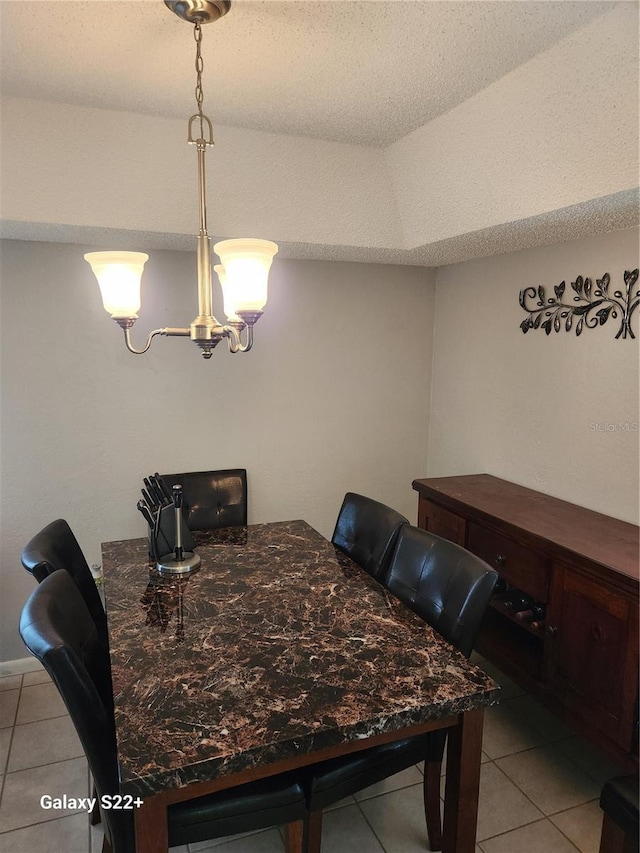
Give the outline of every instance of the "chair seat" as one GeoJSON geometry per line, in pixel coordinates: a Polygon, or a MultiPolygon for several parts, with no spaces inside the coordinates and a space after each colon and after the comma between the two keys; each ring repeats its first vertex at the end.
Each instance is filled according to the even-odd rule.
{"type": "Polygon", "coordinates": [[[303,789],[292,773],[250,783],[192,800],[172,804],[168,810],[169,845],[173,847],[288,823],[305,818],[305,798],[303,789]]]}
{"type": "Polygon", "coordinates": [[[378,746],[357,753],[313,765],[309,769],[307,788],[309,799],[309,810],[314,811],[322,809],[336,802],[409,767],[426,758],[429,745],[429,735],[425,734],[378,746]]]}
{"type": "Polygon", "coordinates": [[[600,807],[626,834],[631,835],[637,843],[639,839],[639,790],[638,777],[635,775],[613,778],[606,782],[602,790],[600,800],[600,807]]]}

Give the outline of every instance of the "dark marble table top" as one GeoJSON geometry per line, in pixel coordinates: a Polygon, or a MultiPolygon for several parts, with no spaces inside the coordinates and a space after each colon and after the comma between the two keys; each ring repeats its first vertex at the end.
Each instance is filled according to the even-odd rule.
{"type": "Polygon", "coordinates": [[[197,553],[202,557],[201,567],[185,579],[161,577],[149,567],[146,538],[103,544],[103,561],[122,793],[146,794],[217,777],[305,753],[497,702],[498,688],[485,673],[470,664],[427,625],[302,520],[198,533],[197,553]]]}

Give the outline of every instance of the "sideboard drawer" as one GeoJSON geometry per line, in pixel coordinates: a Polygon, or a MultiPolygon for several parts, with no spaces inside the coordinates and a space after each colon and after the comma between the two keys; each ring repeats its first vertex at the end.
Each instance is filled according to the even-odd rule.
{"type": "Polygon", "coordinates": [[[467,545],[468,549],[483,559],[491,566],[512,586],[523,591],[538,600],[544,602],[548,599],[550,567],[547,560],[540,554],[510,539],[470,521],[468,525],[468,534],[467,545]]]}

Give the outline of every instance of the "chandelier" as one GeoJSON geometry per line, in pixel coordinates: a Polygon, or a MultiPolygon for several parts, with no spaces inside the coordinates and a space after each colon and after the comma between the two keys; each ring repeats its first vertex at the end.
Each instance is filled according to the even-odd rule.
{"type": "Polygon", "coordinates": [[[196,47],[196,85],[195,92],[197,112],[189,118],[187,140],[196,147],[198,170],[199,214],[200,228],[197,240],[197,276],[198,314],[188,328],[164,328],[152,330],[143,349],[133,348],[129,332],[137,318],[141,303],[140,288],[142,272],[149,255],[139,252],[109,251],[84,254],[98,281],[105,309],[123,330],[126,345],[131,353],[144,354],[156,335],[188,337],[198,345],[205,359],[209,359],[218,343],[225,337],[232,353],[249,351],[253,343],[253,327],[262,314],[266,303],[269,269],[279,246],[271,241],[245,238],[224,240],[215,244],[212,250],[219,256],[221,264],[213,266],[221,285],[226,323],[221,324],[212,313],[212,280],[211,241],[207,229],[205,156],[207,147],[214,144],[211,120],[204,114],[202,81],[203,63],[201,52],[202,24],[217,20],[228,12],[231,5],[230,0],[165,0],[165,5],[181,18],[193,24],[196,47]]]}

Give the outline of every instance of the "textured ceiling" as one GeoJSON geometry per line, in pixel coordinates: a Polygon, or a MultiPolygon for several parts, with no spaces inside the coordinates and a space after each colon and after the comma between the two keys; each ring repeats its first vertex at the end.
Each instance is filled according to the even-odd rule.
{"type": "MultiPolygon", "coordinates": [[[[401,0],[301,0],[234,1],[228,16],[203,30],[205,111],[219,124],[377,146],[389,144],[444,113],[612,7],[611,2],[548,2],[401,0]]],[[[167,10],[161,0],[111,0],[47,0],[43,2],[0,1],[2,94],[176,117],[188,116],[194,108],[194,43],[189,26],[167,10]]]]}

